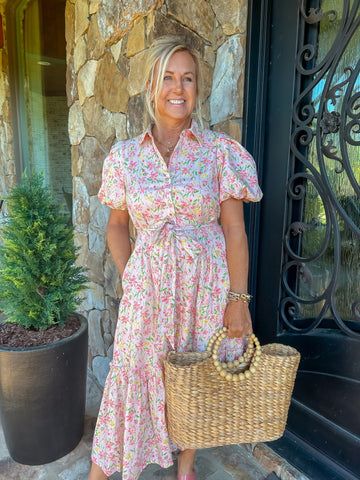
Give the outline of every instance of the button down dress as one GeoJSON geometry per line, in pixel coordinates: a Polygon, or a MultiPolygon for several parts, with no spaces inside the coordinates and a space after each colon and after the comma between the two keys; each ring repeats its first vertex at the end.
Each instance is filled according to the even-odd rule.
{"type": "Polygon", "coordinates": [[[221,202],[231,197],[248,201],[259,201],[262,195],[258,185],[255,164],[248,152],[239,144],[224,134],[202,129],[193,120],[191,128],[183,131],[167,166],[156,147],[151,132],[151,127],[139,137],[115,144],[104,162],[102,183],[99,196],[102,203],[114,209],[127,209],[137,231],[137,237],[134,250],[126,266],[122,280],[123,291],[114,342],[114,354],[104,392],[94,437],[92,460],[108,475],[122,470],[123,480],[135,480],[148,463],[155,463],[165,468],[173,464],[171,452],[175,447],[169,438],[165,418],[165,398],[163,372],[163,360],[168,350],[189,351],[205,350],[208,342],[215,331],[222,326],[229,283],[224,234],[218,222],[221,202]]]}

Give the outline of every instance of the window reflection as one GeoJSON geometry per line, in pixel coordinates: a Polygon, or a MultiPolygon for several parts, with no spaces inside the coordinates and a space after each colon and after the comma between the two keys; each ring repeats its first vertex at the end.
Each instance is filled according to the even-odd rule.
{"type": "Polygon", "coordinates": [[[24,168],[28,171],[32,170],[44,172],[46,182],[52,190],[58,202],[70,213],[72,209],[72,195],[71,154],[67,128],[68,112],[65,87],[66,83],[65,22],[65,0],[31,0],[19,2],[16,12],[17,55],[19,79],[19,89],[22,153],[24,168]]]}

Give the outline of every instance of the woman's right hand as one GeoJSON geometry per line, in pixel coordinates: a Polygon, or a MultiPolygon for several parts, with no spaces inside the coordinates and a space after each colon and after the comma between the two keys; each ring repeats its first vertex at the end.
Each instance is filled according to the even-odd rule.
{"type": "Polygon", "coordinates": [[[237,338],[253,334],[252,323],[248,304],[241,301],[229,301],[226,308],[224,316],[224,324],[228,329],[228,338],[237,338]]]}

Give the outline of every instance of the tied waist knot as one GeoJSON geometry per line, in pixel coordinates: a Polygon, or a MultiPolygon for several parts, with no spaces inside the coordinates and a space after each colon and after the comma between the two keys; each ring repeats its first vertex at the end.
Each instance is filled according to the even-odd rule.
{"type": "Polygon", "coordinates": [[[152,245],[161,244],[165,247],[171,247],[172,241],[170,240],[174,240],[193,258],[194,258],[203,251],[203,247],[199,241],[198,242],[197,232],[202,229],[206,229],[216,224],[215,221],[197,225],[180,225],[167,221],[162,226],[158,226],[154,228],[147,228],[139,231],[138,235],[149,243],[149,248],[152,245]]]}
{"type": "Polygon", "coordinates": [[[158,299],[158,314],[155,320],[158,323],[157,328],[162,336],[167,338],[171,349],[175,351],[176,321],[177,321],[175,300],[177,283],[176,279],[177,273],[177,259],[179,252],[184,251],[194,260],[201,254],[204,248],[199,241],[199,234],[201,230],[205,230],[202,235],[207,238],[206,231],[217,225],[217,221],[196,225],[179,225],[166,221],[163,225],[152,228],[147,228],[142,230],[138,230],[138,235],[137,240],[146,243],[146,250],[150,256],[154,246],[158,245],[164,248],[161,265],[153,274],[155,280],[154,285],[158,299]]]}

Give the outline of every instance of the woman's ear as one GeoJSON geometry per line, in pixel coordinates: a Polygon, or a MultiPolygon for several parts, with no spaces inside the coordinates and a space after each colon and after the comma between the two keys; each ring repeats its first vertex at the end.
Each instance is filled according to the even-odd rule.
{"type": "Polygon", "coordinates": [[[150,81],[148,80],[145,85],[146,90],[148,95],[151,100],[152,101],[153,101],[154,95],[153,89],[151,89],[150,81]]]}

